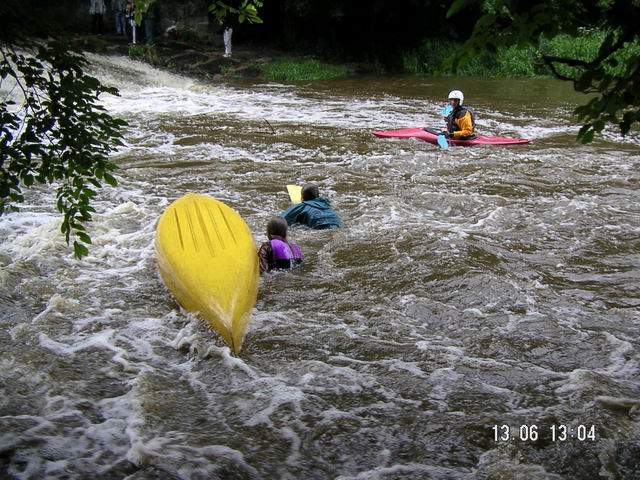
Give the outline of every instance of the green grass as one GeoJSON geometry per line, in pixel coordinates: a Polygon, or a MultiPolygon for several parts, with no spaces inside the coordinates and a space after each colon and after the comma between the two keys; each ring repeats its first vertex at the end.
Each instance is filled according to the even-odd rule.
{"type": "MultiPolygon", "coordinates": [[[[541,42],[540,51],[545,54],[563,57],[577,58],[585,61],[589,61],[595,58],[601,44],[604,40],[606,36],[604,32],[593,31],[582,37],[574,38],[567,35],[559,35],[550,40],[541,42]]],[[[636,41],[628,44],[614,56],[618,65],[605,65],[605,72],[612,74],[622,74],[629,59],[640,57],[640,42],[636,41]]],[[[558,69],[562,74],[571,75],[574,69],[561,65],[558,69]]]]}
{"type": "Polygon", "coordinates": [[[323,63],[316,59],[283,59],[272,62],[262,66],[261,68],[266,79],[273,81],[282,81],[286,82],[301,81],[312,81],[333,79],[347,77],[350,73],[349,69],[345,66],[331,65],[323,63]]]}
{"type": "Polygon", "coordinates": [[[130,58],[145,61],[153,65],[158,65],[159,61],[158,55],[156,50],[154,46],[138,43],[129,46],[128,55],[130,58]]]}
{"type": "MultiPolygon", "coordinates": [[[[538,51],[543,54],[561,57],[575,58],[586,61],[594,59],[602,42],[605,38],[605,34],[601,32],[593,32],[581,37],[573,37],[566,35],[559,35],[549,40],[542,38],[538,51]]],[[[575,74],[576,69],[562,65],[558,65],[558,71],[564,75],[571,76],[575,74]]]]}
{"type": "MultiPolygon", "coordinates": [[[[495,55],[484,54],[473,59],[459,69],[456,74],[462,76],[517,77],[539,77],[550,76],[550,72],[540,59],[541,54],[580,59],[590,62],[596,55],[606,34],[598,31],[589,31],[578,37],[572,37],[568,35],[559,35],[550,39],[542,39],[537,48],[529,45],[522,46],[516,45],[499,48],[495,55]]],[[[438,40],[428,39],[418,48],[405,53],[403,57],[404,70],[409,73],[428,75],[453,74],[454,72],[442,68],[443,62],[454,53],[460,44],[447,40],[438,40]]],[[[612,73],[620,73],[629,58],[640,56],[640,44],[636,41],[617,54],[618,66],[606,68],[612,73]]],[[[572,75],[574,69],[564,66],[559,66],[558,71],[565,75],[572,75]]]]}
{"type": "Polygon", "coordinates": [[[523,46],[513,45],[506,48],[499,48],[495,57],[495,64],[490,72],[491,76],[512,77],[534,77],[539,76],[545,73],[539,64],[535,63],[535,59],[537,54],[536,49],[531,46],[523,46]]]}
{"type": "MultiPolygon", "coordinates": [[[[404,70],[409,73],[433,75],[446,74],[451,74],[452,72],[443,68],[442,65],[447,58],[453,55],[460,46],[460,44],[449,40],[433,39],[425,39],[420,47],[404,54],[403,59],[404,70]]],[[[489,57],[484,57],[472,59],[458,70],[457,74],[463,76],[486,76],[492,71],[493,63],[489,57]]]]}

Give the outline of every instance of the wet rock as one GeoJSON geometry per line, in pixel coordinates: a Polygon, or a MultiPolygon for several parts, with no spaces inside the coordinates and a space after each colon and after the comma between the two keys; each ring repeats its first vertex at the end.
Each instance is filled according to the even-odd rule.
{"type": "Polygon", "coordinates": [[[198,65],[198,69],[212,75],[217,75],[222,73],[222,63],[218,60],[210,60],[205,62],[198,65]]]}
{"type": "Polygon", "coordinates": [[[197,65],[207,61],[209,57],[204,53],[193,50],[189,50],[183,53],[169,57],[166,61],[173,63],[176,67],[181,68],[187,70],[192,70],[198,68],[197,65]]]}
{"type": "Polygon", "coordinates": [[[235,72],[236,74],[246,78],[257,78],[261,76],[261,70],[258,68],[254,66],[246,66],[248,67],[243,67],[236,70],[235,72]]]}

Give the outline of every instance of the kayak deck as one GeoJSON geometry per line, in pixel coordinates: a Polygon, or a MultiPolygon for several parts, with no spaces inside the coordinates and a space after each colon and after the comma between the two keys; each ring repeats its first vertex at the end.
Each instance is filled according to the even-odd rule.
{"type": "MultiPolygon", "coordinates": [[[[490,145],[517,145],[530,143],[529,139],[477,135],[473,138],[468,140],[446,139],[450,145],[467,146],[490,145]]],[[[375,131],[371,133],[380,138],[414,138],[434,144],[437,144],[438,135],[425,130],[424,128],[413,128],[388,131],[375,131]]]]}

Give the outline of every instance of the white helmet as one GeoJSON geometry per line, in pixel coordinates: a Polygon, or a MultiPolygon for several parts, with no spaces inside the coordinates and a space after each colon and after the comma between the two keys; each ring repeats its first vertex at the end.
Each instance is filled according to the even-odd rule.
{"type": "Polygon", "coordinates": [[[450,92],[448,96],[448,99],[459,99],[460,104],[463,104],[464,98],[463,92],[459,90],[454,90],[450,92]]]}

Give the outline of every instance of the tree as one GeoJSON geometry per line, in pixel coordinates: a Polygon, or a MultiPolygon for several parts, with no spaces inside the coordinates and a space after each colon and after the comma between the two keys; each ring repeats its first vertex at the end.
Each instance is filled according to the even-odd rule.
{"type": "Polygon", "coordinates": [[[238,16],[238,23],[243,23],[246,21],[249,23],[262,23],[262,19],[258,16],[258,10],[264,3],[260,0],[242,0],[235,3],[231,1],[223,1],[217,0],[210,3],[209,10],[221,25],[228,16],[238,16]]]}
{"type": "Polygon", "coordinates": [[[105,86],[85,72],[87,61],[81,53],[73,51],[68,43],[59,38],[38,39],[32,36],[37,28],[48,34],[56,34],[49,27],[30,17],[30,22],[24,21],[35,8],[32,2],[4,1],[0,9],[0,15],[4,24],[0,38],[0,88],[9,91],[0,103],[0,215],[16,209],[18,204],[24,201],[24,191],[36,183],[54,185],[56,189],[56,207],[63,217],[61,230],[68,244],[73,240],[74,255],[79,258],[89,253],[86,245],[92,242],[84,224],[91,221],[94,210],[90,203],[104,183],[115,187],[116,181],[112,174],[116,167],[107,156],[121,144],[121,129],[127,122],[111,117],[99,103],[99,97],[104,93],[118,95],[117,89],[105,86]]]}
{"type": "Polygon", "coordinates": [[[586,29],[597,29],[605,34],[596,56],[588,59],[554,56],[542,50],[541,60],[556,78],[573,82],[576,92],[595,94],[586,104],[579,107],[574,112],[583,124],[578,134],[578,139],[585,143],[592,141],[595,133],[602,131],[606,123],[617,124],[622,134],[627,134],[633,125],[640,123],[640,47],[639,42],[640,0],[556,0],[552,2],[537,0],[526,2],[515,0],[454,0],[448,12],[448,18],[471,7],[482,9],[483,13],[476,22],[472,33],[458,54],[450,62],[454,69],[482,51],[496,52],[497,48],[514,44],[539,46],[541,40],[563,33],[575,36],[583,34],[586,29]]]}

